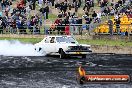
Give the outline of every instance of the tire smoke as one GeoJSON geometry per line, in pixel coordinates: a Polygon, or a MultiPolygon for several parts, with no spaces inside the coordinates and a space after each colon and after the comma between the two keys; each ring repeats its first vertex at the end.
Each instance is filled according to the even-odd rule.
{"type": "Polygon", "coordinates": [[[21,41],[13,40],[10,41],[6,40],[0,40],[0,55],[9,56],[41,56],[43,55],[37,52],[35,52],[34,45],[32,44],[26,44],[19,42],[21,41]]]}

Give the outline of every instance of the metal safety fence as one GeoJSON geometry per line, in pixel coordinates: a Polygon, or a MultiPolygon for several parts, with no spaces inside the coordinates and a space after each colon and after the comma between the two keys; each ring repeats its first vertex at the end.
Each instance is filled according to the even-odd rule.
{"type": "Polygon", "coordinates": [[[127,34],[131,34],[132,32],[132,24],[127,22],[124,24],[122,24],[123,22],[120,24],[109,24],[107,23],[98,25],[90,24],[79,24],[65,25],[61,24],[63,25],[46,24],[43,26],[33,26],[27,27],[29,26],[13,27],[15,28],[11,27],[7,27],[5,28],[0,26],[0,34],[19,34],[17,35],[21,34],[36,35],[73,35],[71,34],[76,35],[81,35],[90,34],[88,35],[93,34],[108,34],[112,35],[114,34],[125,35],[127,32],[127,34]]]}

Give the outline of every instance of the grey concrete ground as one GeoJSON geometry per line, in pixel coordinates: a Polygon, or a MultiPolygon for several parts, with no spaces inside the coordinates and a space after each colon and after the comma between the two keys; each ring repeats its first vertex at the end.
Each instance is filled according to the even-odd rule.
{"type": "Polygon", "coordinates": [[[103,54],[89,54],[86,59],[81,59],[78,57],[73,57],[69,58],[61,59],[60,60],[58,56],[52,56],[32,57],[24,57],[0,56],[0,87],[3,88],[132,88],[132,83],[120,84],[102,84],[104,83],[96,84],[87,83],[83,85],[79,85],[76,80],[76,74],[78,66],[81,65],[83,66],[87,73],[88,74],[127,74],[131,76],[132,76],[132,63],[131,65],[132,59],[132,55],[121,55],[103,54]]]}

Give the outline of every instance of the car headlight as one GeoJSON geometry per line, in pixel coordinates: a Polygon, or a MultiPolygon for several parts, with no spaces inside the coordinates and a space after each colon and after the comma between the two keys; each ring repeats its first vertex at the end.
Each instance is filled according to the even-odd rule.
{"type": "Polygon", "coordinates": [[[68,50],[71,50],[72,48],[72,46],[68,46],[68,50]]]}
{"type": "Polygon", "coordinates": [[[91,50],[90,46],[89,49],[90,50],[91,50]]]}
{"type": "Polygon", "coordinates": [[[87,46],[86,45],[85,50],[90,50],[90,48],[91,47],[87,46]]]}

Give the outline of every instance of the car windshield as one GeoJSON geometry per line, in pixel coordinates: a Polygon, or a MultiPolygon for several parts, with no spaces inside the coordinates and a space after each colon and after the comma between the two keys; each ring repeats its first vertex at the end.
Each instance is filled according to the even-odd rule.
{"type": "Polygon", "coordinates": [[[77,43],[77,41],[72,37],[58,37],[56,38],[57,42],[61,42],[72,43],[77,43]]]}

